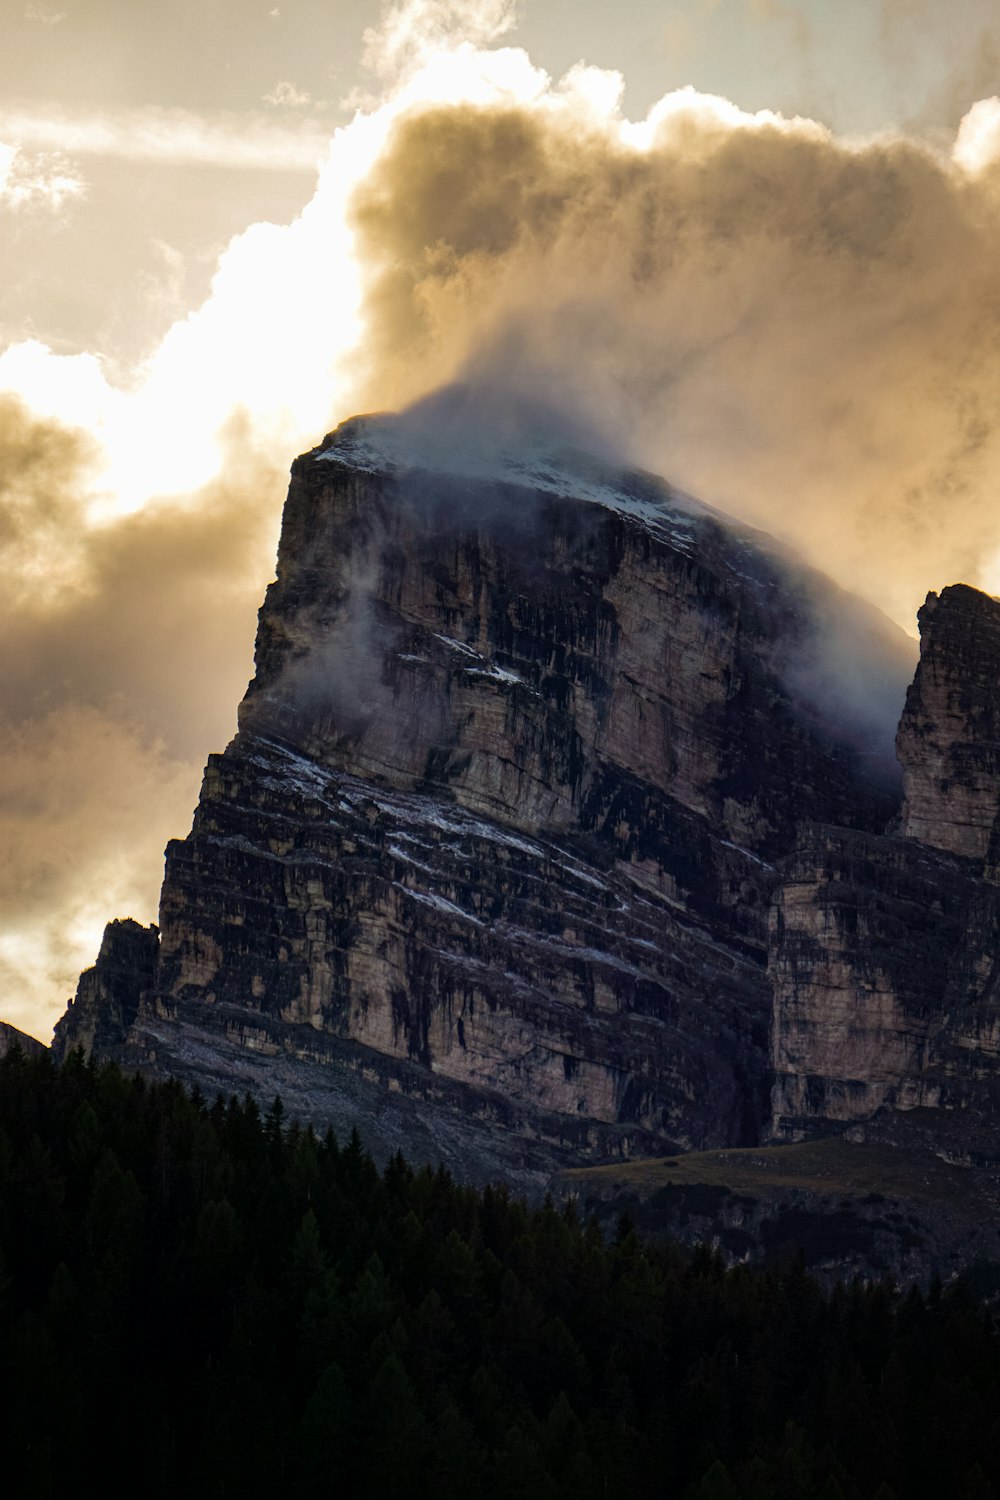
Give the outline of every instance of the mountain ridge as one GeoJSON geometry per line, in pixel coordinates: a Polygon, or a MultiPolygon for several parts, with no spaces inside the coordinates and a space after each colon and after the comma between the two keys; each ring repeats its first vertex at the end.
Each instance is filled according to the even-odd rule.
{"type": "MultiPolygon", "coordinates": [[[[169,844],[158,931],[115,924],[55,1035],[58,1053],[78,1044],[135,1066],[219,1088],[227,1078],[344,1128],[356,1122],[379,1155],[418,1140],[417,1157],[441,1158],[473,1179],[538,1183],[552,1170],[620,1157],[749,1144],[857,1124],[887,1105],[931,1101],[923,1070],[951,1071],[951,1097],[981,1106],[993,1088],[961,1026],[938,1024],[953,969],[983,967],[969,948],[989,943],[994,917],[986,866],[913,838],[918,776],[887,763],[885,694],[903,694],[913,670],[902,633],[795,559],[647,475],[625,482],[616,505],[537,457],[478,475],[466,454],[445,473],[406,462],[407,418],[353,418],[293,465],[275,579],[260,612],[255,669],[231,747],[209,760],[191,835],[169,844]],[[918,935],[943,880],[950,896],[944,978],[923,962],[918,935]],[[840,865],[859,867],[856,929],[828,942],[842,911],[840,865]],[[953,1037],[947,1059],[909,1045],[915,1009],[929,1016],[923,1033],[953,1037]],[[902,965],[875,965],[869,936],[883,918],[882,947],[905,938],[902,965]],[[829,1012],[830,975],[836,967],[847,1010],[829,1012]],[[865,669],[860,685],[851,676],[852,644],[865,669]],[[402,430],[405,441],[387,455],[385,433],[402,430]],[[873,994],[875,1022],[856,1011],[873,994]]],[[[921,626],[958,641],[966,594],[946,589],[921,626]]],[[[937,700],[912,695],[905,745],[918,713],[940,717],[937,700]]],[[[588,461],[591,487],[621,469],[604,458],[588,461]]],[[[467,421],[463,395],[451,396],[451,428],[467,421]]],[[[517,413],[499,421],[504,444],[516,441],[517,413]]],[[[992,728],[977,698],[969,733],[992,728]]],[[[433,434],[437,453],[448,449],[448,422],[433,434]]],[[[970,979],[958,1009],[983,999],[970,979]]],[[[954,670],[968,677],[971,658],[963,646],[954,670]]],[[[961,766],[989,766],[986,746],[961,766]]]]}

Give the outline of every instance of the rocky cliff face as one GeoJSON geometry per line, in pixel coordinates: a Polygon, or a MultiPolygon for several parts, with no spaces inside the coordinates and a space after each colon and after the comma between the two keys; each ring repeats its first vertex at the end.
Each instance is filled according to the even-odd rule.
{"type": "Polygon", "coordinates": [[[838,828],[805,828],[784,868],[772,904],[769,970],[774,991],[772,1035],[774,1134],[795,1139],[838,1123],[868,1121],[881,1106],[903,1109],[923,1105],[965,1112],[971,1136],[997,1103],[997,1047],[1000,1033],[1000,891],[996,884],[1000,766],[1000,602],[960,584],[930,595],[919,614],[922,656],[907,698],[896,742],[906,791],[897,834],[874,838],[838,828]]]}
{"type": "Polygon", "coordinates": [[[815,821],[874,834],[897,812],[900,794],[870,721],[824,647],[852,632],[865,641],[868,664],[901,700],[909,665],[888,625],[757,535],[734,526],[655,480],[566,452],[454,453],[394,418],[350,422],[294,466],[274,583],[261,610],[254,675],[231,747],[210,759],[191,835],[168,846],[158,934],[116,923],[56,1036],[59,1050],[77,1044],[215,1086],[278,1089],[306,1113],[360,1126],[376,1146],[444,1157],[471,1174],[629,1153],[754,1141],[769,1119],[771,990],[767,969],[770,897],[802,824],[815,821]],[[118,962],[125,940],[136,949],[125,980],[118,962]]]}
{"type": "Polygon", "coordinates": [[[154,986],[158,957],[158,928],[154,925],[145,927],[131,919],[110,921],[105,930],[96,964],[81,975],[75,996],[64,1015],[56,1025],[53,1046],[56,1053],[62,1055],[73,1046],[81,1046],[87,1053],[100,1055],[121,1042],[136,1018],[141,997],[154,986]]]}
{"type": "Polygon", "coordinates": [[[994,1107],[1000,1043],[1000,603],[961,585],[930,596],[920,615],[923,649],[897,734],[898,767],[886,732],[913,665],[886,622],[778,549],[653,479],[527,438],[508,448],[466,442],[465,428],[381,416],[349,422],[293,467],[276,574],[260,614],[255,669],[232,745],[209,761],[191,835],[168,846],[159,929],[115,922],[55,1037],[59,1053],[74,1045],[215,1089],[246,1088],[344,1132],[356,1123],[376,1150],[445,1161],[467,1177],[539,1182],[557,1165],[872,1128],[889,1110],[960,1111],[970,1130],[994,1107]]]}
{"type": "Polygon", "coordinates": [[[966,586],[955,585],[939,596],[931,592],[918,614],[921,633],[921,657],[900,724],[897,745],[906,788],[900,831],[909,838],[983,864],[997,838],[1000,790],[1000,602],[966,586]]]}

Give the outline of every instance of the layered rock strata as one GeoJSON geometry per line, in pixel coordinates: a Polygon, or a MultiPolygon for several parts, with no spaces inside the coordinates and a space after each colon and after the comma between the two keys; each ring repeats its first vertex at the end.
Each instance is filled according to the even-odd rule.
{"type": "Polygon", "coordinates": [[[101,1055],[121,1042],[136,1018],[141,997],[153,989],[159,950],[157,925],[145,927],[130,918],[107,923],[96,964],[80,976],[76,994],[54,1030],[53,1050],[62,1057],[71,1047],[80,1046],[89,1054],[101,1055]]]}
{"type": "Polygon", "coordinates": [[[646,475],[624,474],[573,455],[444,473],[401,445],[392,418],[349,423],[293,467],[276,575],[260,615],[255,670],[232,745],[209,762],[191,836],[168,846],[156,963],[115,1006],[100,961],[62,1025],[57,1039],[207,1083],[251,1067],[256,1088],[305,1078],[312,1117],[350,1113],[375,1146],[407,1145],[406,1131],[436,1120],[433,1149],[474,1174],[517,1153],[531,1163],[756,1140],[769,1115],[768,905],[780,863],[808,819],[874,834],[898,809],[898,791],[871,744],[870,726],[816,689],[830,678],[823,647],[833,622],[859,629],[885,680],[902,685],[898,645],[886,624],[757,535],[732,526],[646,475]]]}
{"type": "Polygon", "coordinates": [[[1000,602],[961,584],[930,595],[920,612],[921,656],[896,737],[906,793],[897,834],[875,837],[831,827],[804,829],[776,887],[772,905],[769,972],[774,992],[772,1059],[775,1075],[772,1131],[777,1138],[800,1138],[842,1123],[869,1120],[879,1108],[907,1109],[920,1105],[967,1112],[969,1133],[984,1131],[986,1118],[1000,1101],[1000,890],[996,884],[1000,785],[1000,602]]]}
{"type": "Polygon", "coordinates": [[[920,660],[899,728],[897,747],[903,771],[905,795],[900,831],[908,837],[983,864],[997,835],[1000,789],[1000,602],[966,585],[954,585],[939,597],[931,592],[918,614],[921,633],[920,660]]]}

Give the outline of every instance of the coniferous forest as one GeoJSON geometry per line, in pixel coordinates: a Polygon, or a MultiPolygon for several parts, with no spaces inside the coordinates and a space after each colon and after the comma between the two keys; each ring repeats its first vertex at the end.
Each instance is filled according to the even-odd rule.
{"type": "Polygon", "coordinates": [[[414,1170],[398,1156],[380,1174],[356,1137],[341,1142],[285,1121],[279,1100],[263,1117],[252,1100],[206,1102],[173,1083],[153,1085],[73,1056],[62,1068],[14,1049],[0,1063],[0,1415],[5,1493],[26,1499],[93,1493],[150,1497],[439,1497],[712,1500],[985,1500],[1000,1493],[1000,1340],[962,1286],[923,1294],[856,1285],[825,1293],[796,1265],[777,1272],[725,1270],[712,1252],[643,1246],[625,1223],[611,1245],[568,1204],[530,1209],[499,1190],[471,1191],[440,1171],[414,1170]]]}

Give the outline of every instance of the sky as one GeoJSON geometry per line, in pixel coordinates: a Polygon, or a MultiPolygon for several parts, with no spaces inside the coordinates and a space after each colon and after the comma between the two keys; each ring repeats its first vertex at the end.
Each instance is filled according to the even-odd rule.
{"type": "Polygon", "coordinates": [[[484,379],[557,404],[633,461],[786,540],[909,630],[926,591],[959,580],[1000,592],[1000,24],[987,0],[675,0],[522,0],[348,0],[11,0],[0,17],[0,532],[5,584],[0,606],[0,1016],[45,1040],[112,916],[155,920],[165,841],[187,834],[207,753],[226,745],[251,668],[255,614],[270,578],[290,460],[354,411],[398,407],[453,379],[484,379]]]}

